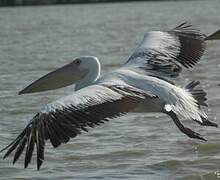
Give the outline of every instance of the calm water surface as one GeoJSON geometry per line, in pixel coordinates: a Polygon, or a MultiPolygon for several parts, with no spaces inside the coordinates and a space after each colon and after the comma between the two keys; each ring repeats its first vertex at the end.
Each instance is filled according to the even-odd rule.
{"type": "MultiPolygon", "coordinates": [[[[45,104],[60,97],[73,92],[71,87],[49,92],[30,95],[18,96],[17,92],[28,84],[42,75],[70,61],[76,56],[85,55],[93,55],[98,56],[103,66],[103,72],[117,67],[123,63],[142,38],[144,33],[150,30],[171,28],[186,20],[190,20],[206,33],[210,33],[220,28],[220,0],[212,1],[157,2],[81,5],[0,8],[0,118],[0,148],[4,147],[17,135],[36,112],[45,104]]],[[[0,159],[0,179],[8,179],[104,179],[108,180],[117,179],[160,179],[186,179],[211,180],[220,178],[220,130],[215,128],[204,128],[190,122],[185,123],[202,134],[209,140],[205,143],[191,139],[180,133],[173,123],[171,119],[164,115],[158,114],[129,114],[124,117],[118,118],[102,126],[92,130],[88,133],[84,133],[61,147],[54,149],[47,143],[45,161],[40,172],[36,170],[35,158],[27,169],[23,169],[23,156],[15,166],[12,166],[12,157],[4,161],[0,159]]],[[[201,80],[203,88],[208,92],[209,106],[208,113],[210,117],[220,124],[220,92],[219,82],[220,78],[220,42],[210,42],[205,55],[196,68],[191,71],[185,70],[177,83],[182,86],[194,79],[201,80]]]]}

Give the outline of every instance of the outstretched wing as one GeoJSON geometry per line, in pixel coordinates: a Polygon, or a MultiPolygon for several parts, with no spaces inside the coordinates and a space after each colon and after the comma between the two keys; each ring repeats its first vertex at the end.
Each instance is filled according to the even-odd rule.
{"type": "Polygon", "coordinates": [[[13,163],[16,162],[26,147],[24,165],[25,169],[31,161],[33,150],[36,146],[37,158],[37,167],[39,170],[44,158],[45,141],[49,139],[53,146],[53,147],[57,147],[63,143],[67,143],[71,138],[75,137],[83,131],[87,131],[87,127],[93,127],[101,124],[110,119],[123,115],[131,110],[141,101],[148,97],[154,97],[154,96],[133,87],[117,85],[92,85],[75,92],[74,94],[54,102],[48,105],[32,119],[19,136],[10,144],[1,151],[8,150],[4,156],[5,159],[11,152],[15,150],[13,163]]]}
{"type": "Polygon", "coordinates": [[[127,61],[126,65],[131,66],[145,70],[149,75],[158,76],[174,77],[178,76],[181,71],[183,66],[186,68],[192,68],[200,59],[204,52],[206,46],[205,41],[206,36],[197,29],[193,28],[191,24],[185,22],[181,24],[172,30],[168,31],[152,31],[146,34],[142,42],[141,43],[127,61]]]}

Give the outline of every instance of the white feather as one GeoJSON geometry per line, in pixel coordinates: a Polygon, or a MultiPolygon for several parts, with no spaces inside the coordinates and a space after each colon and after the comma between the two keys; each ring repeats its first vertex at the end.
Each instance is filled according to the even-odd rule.
{"type": "Polygon", "coordinates": [[[159,105],[163,105],[163,107],[158,109],[164,109],[170,111],[171,109],[179,116],[186,119],[194,119],[202,122],[201,116],[207,119],[207,115],[201,110],[198,107],[196,99],[195,100],[189,91],[183,88],[178,87],[155,77],[150,76],[146,76],[142,74],[140,74],[127,68],[121,68],[103,77],[103,78],[99,80],[107,83],[119,79],[129,85],[138,88],[147,92],[150,92],[155,95],[161,100],[159,101],[154,101],[159,105]],[[168,105],[170,106],[165,106],[168,105]]]}
{"type": "Polygon", "coordinates": [[[202,122],[202,118],[201,117],[207,118],[207,115],[201,110],[199,108],[197,104],[197,102],[195,98],[193,98],[192,94],[185,89],[178,87],[174,86],[176,98],[176,102],[172,104],[171,105],[172,110],[178,115],[186,119],[192,119],[197,120],[201,122],[202,122]]]}

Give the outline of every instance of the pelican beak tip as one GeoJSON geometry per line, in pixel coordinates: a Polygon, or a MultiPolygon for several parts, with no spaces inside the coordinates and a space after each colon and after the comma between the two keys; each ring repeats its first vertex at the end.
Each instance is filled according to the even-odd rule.
{"type": "Polygon", "coordinates": [[[22,90],[18,92],[18,96],[19,95],[25,94],[24,90],[22,90]]]}
{"type": "Polygon", "coordinates": [[[33,92],[29,92],[28,90],[24,89],[20,91],[19,90],[18,95],[21,95],[31,93],[35,93],[33,92]]]}

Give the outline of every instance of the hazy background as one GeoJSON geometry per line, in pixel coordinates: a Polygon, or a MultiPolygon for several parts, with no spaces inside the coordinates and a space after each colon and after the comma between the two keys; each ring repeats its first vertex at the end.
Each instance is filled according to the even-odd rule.
{"type": "MultiPolygon", "coordinates": [[[[95,55],[100,59],[103,72],[116,68],[125,62],[130,54],[141,40],[146,31],[161,29],[170,29],[185,21],[190,21],[204,33],[211,33],[220,28],[220,0],[210,1],[177,1],[113,3],[46,6],[8,7],[0,7],[0,118],[0,148],[6,146],[23,129],[25,125],[43,105],[72,92],[72,87],[38,94],[17,96],[17,92],[34,80],[52,70],[69,62],[75,57],[83,55],[95,55]]],[[[56,149],[47,144],[44,163],[40,172],[36,170],[36,163],[34,159],[28,169],[23,169],[23,156],[14,167],[11,162],[12,158],[0,161],[0,179],[77,179],[81,180],[90,179],[102,179],[111,180],[116,179],[151,180],[160,179],[211,180],[219,178],[220,168],[220,132],[218,128],[204,128],[192,122],[185,122],[186,126],[190,126],[208,139],[207,143],[190,139],[179,131],[169,117],[159,114],[129,114],[123,117],[118,118],[79,136],[68,143],[56,149]]],[[[203,87],[208,94],[208,101],[209,107],[208,112],[210,119],[220,124],[220,100],[219,88],[220,66],[220,42],[208,42],[207,50],[203,58],[193,70],[184,70],[181,76],[177,80],[177,85],[184,86],[193,79],[200,80],[203,87]]]]}

